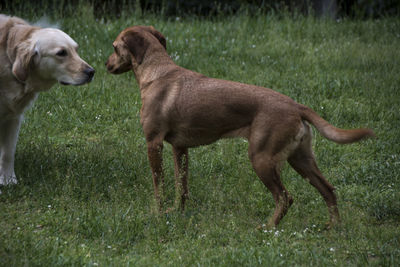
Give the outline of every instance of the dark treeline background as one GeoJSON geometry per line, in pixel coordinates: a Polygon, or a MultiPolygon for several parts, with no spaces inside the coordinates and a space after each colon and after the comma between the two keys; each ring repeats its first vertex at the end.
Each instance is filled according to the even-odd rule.
{"type": "Polygon", "coordinates": [[[310,15],[320,17],[325,17],[338,18],[342,17],[361,18],[376,18],[384,16],[398,16],[400,13],[400,1],[396,0],[257,0],[174,0],[69,0],[0,0],[0,12],[5,13],[21,13],[28,5],[30,9],[34,8],[39,13],[46,13],[54,11],[58,14],[65,15],[70,15],[83,5],[87,5],[92,6],[95,17],[118,17],[127,12],[156,12],[166,16],[183,16],[187,15],[210,16],[232,14],[239,12],[247,12],[252,13],[259,12],[281,14],[301,14],[306,16],[310,15]]]}

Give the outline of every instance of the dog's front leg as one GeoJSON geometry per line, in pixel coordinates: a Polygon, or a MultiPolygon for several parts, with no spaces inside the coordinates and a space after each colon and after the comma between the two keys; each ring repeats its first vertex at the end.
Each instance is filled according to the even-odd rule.
{"type": "Polygon", "coordinates": [[[17,141],[22,117],[22,115],[9,120],[0,123],[0,184],[5,185],[12,184],[16,184],[17,182],[16,176],[14,170],[14,158],[16,146],[17,141]]]}
{"type": "Polygon", "coordinates": [[[148,157],[152,173],[155,197],[158,210],[161,211],[163,202],[163,191],[164,177],[162,165],[162,155],[163,145],[162,141],[160,142],[159,142],[152,141],[147,143],[148,149],[148,157]],[[160,188],[160,183],[161,185],[161,191],[160,188]]]}
{"type": "Polygon", "coordinates": [[[178,205],[183,212],[184,209],[185,202],[188,197],[188,181],[187,183],[188,175],[188,148],[181,148],[173,147],[174,162],[175,176],[175,181],[176,195],[175,206],[177,209],[178,205]]]}

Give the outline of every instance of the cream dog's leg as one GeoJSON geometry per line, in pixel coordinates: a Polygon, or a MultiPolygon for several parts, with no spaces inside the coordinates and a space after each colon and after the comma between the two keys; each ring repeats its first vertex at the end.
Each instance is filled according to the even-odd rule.
{"type": "Polygon", "coordinates": [[[14,158],[16,147],[20,126],[22,119],[22,115],[18,116],[18,117],[4,121],[0,123],[0,184],[5,185],[12,184],[16,184],[17,182],[16,176],[14,170],[14,158]]]}

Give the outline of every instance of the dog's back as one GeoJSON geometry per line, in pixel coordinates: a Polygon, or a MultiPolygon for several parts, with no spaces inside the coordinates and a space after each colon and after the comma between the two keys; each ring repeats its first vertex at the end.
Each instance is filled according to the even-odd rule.
{"type": "Polygon", "coordinates": [[[8,33],[10,28],[14,27],[13,26],[18,24],[29,25],[27,22],[17,17],[13,17],[2,14],[0,14],[0,49],[4,49],[5,45],[4,42],[6,42],[8,33]]]}
{"type": "MultiPolygon", "coordinates": [[[[2,29],[7,22],[8,22],[11,17],[3,14],[0,14],[0,29],[2,29]]],[[[0,33],[0,36],[5,33],[2,30],[0,33]]]]}
{"type": "Polygon", "coordinates": [[[15,24],[28,24],[27,22],[20,18],[14,16],[10,16],[2,14],[0,14],[0,28],[1,26],[1,25],[6,24],[10,19],[15,24]]]}
{"type": "Polygon", "coordinates": [[[9,61],[9,60],[6,53],[7,41],[8,32],[11,27],[12,27],[13,23],[10,23],[10,21],[11,17],[1,14],[0,15],[0,63],[1,61],[0,70],[0,81],[4,75],[6,71],[6,70],[10,68],[10,65],[6,63],[9,61]]]}

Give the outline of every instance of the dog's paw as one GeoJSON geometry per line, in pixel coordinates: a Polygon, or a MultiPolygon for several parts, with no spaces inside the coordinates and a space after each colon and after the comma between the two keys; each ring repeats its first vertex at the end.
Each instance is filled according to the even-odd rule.
{"type": "Polygon", "coordinates": [[[177,208],[173,206],[173,207],[168,208],[165,210],[165,214],[173,213],[177,211],[177,208]]]}
{"type": "Polygon", "coordinates": [[[4,186],[8,185],[17,184],[17,178],[15,174],[13,173],[12,175],[4,174],[1,173],[0,176],[0,185],[6,185],[4,186]]]}
{"type": "Polygon", "coordinates": [[[269,224],[265,224],[257,225],[255,229],[256,230],[265,232],[272,231],[275,229],[276,229],[276,228],[275,224],[267,223],[269,224]]]}

